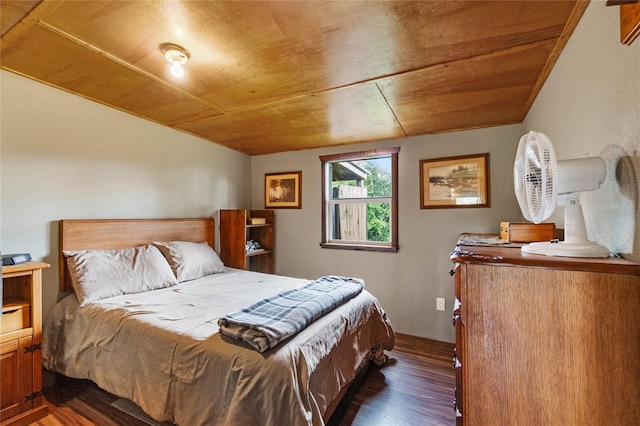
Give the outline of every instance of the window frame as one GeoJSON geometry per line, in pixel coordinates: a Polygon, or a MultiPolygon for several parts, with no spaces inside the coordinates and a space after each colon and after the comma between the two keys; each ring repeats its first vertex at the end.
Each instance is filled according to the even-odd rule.
{"type": "MultiPolygon", "coordinates": [[[[319,157],[321,162],[321,185],[322,231],[320,248],[384,252],[396,252],[399,250],[398,239],[398,154],[401,147],[393,147],[338,154],[324,155],[319,157]],[[390,242],[384,244],[372,242],[353,243],[355,242],[341,243],[329,240],[329,223],[330,194],[331,186],[327,180],[329,177],[328,173],[329,163],[352,160],[366,160],[384,156],[390,156],[391,160],[391,178],[390,217],[390,242]]],[[[374,197],[366,201],[367,204],[377,199],[374,197]]]]}

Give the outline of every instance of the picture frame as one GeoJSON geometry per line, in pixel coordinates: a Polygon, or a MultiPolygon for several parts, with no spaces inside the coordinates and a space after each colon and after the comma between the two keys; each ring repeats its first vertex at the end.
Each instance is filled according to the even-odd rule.
{"type": "Polygon", "coordinates": [[[298,209],[302,209],[302,194],[301,190],[302,184],[302,171],[294,171],[292,172],[269,173],[265,174],[265,209],[285,208],[298,209]]]}
{"type": "Polygon", "coordinates": [[[420,173],[420,209],[457,208],[469,208],[490,207],[489,162],[489,153],[430,159],[424,159],[419,161],[420,173]]]}

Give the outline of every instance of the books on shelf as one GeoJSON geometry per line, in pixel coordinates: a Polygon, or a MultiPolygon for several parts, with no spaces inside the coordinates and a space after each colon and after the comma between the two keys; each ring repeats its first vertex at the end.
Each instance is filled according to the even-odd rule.
{"type": "Polygon", "coordinates": [[[248,218],[248,224],[251,225],[261,225],[266,224],[266,218],[256,217],[252,217],[254,218],[248,218]]]}

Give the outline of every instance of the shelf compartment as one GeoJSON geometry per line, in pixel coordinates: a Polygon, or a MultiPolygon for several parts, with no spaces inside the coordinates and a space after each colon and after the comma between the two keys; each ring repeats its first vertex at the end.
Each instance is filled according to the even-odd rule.
{"type": "Polygon", "coordinates": [[[21,298],[13,297],[12,298],[8,298],[3,302],[2,309],[2,315],[0,325],[0,334],[31,327],[31,310],[29,301],[21,298]]]}
{"type": "Polygon", "coordinates": [[[275,231],[273,210],[220,210],[220,256],[224,264],[229,267],[267,273],[274,273],[274,243],[275,231]],[[246,244],[251,240],[257,242],[261,250],[246,252],[246,244]],[[250,218],[263,218],[266,223],[258,224],[249,223],[250,218]]]}

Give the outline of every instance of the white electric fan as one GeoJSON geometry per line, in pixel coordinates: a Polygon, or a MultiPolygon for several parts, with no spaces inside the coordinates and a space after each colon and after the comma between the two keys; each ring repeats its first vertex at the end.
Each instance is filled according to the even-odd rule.
{"type": "Polygon", "coordinates": [[[542,133],[531,131],[520,139],[514,167],[514,179],[515,193],[522,212],[526,219],[535,223],[540,223],[548,218],[554,211],[556,204],[565,205],[565,241],[534,242],[523,246],[521,250],[527,253],[567,257],[609,257],[610,253],[609,249],[588,239],[582,208],[579,199],[579,192],[597,190],[604,180],[606,172],[604,160],[600,157],[594,157],[557,161],[550,139],[542,133]]]}

